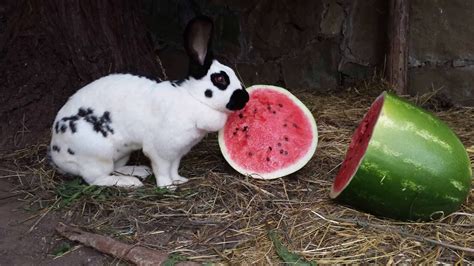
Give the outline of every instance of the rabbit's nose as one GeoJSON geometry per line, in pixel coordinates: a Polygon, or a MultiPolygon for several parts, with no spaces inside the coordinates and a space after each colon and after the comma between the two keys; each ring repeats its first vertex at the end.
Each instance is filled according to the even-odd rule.
{"type": "Polygon", "coordinates": [[[226,108],[232,111],[239,110],[243,108],[248,101],[249,100],[249,96],[248,92],[243,89],[238,89],[233,92],[228,103],[227,102],[226,108]]]}

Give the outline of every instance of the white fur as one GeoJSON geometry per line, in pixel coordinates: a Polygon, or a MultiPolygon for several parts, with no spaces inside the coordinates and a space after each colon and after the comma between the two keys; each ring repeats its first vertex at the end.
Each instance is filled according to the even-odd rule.
{"type": "Polygon", "coordinates": [[[53,125],[51,145],[59,147],[60,151],[50,150],[51,156],[55,165],[65,172],[83,177],[88,184],[107,186],[142,186],[141,181],[127,173],[118,173],[125,166],[132,151],[141,149],[150,160],[158,187],[164,187],[186,182],[188,180],[177,173],[181,158],[209,132],[217,131],[224,126],[229,112],[226,107],[233,92],[242,87],[233,70],[214,60],[206,76],[198,80],[190,77],[178,86],[173,86],[169,81],[158,83],[145,78],[126,74],[113,74],[99,79],[78,90],[59,111],[53,125]],[[110,126],[113,130],[113,134],[109,134],[105,137],[99,132],[94,131],[93,126],[82,118],[76,122],[77,131],[73,134],[69,128],[64,132],[57,133],[54,127],[55,123],[63,118],[76,115],[80,108],[91,108],[97,117],[109,111],[111,120],[110,126]],[[231,81],[226,90],[217,89],[210,80],[210,74],[225,70],[231,81]],[[213,98],[205,97],[205,89],[212,89],[213,98]],[[73,155],[67,152],[68,148],[75,153],[73,155]]]}

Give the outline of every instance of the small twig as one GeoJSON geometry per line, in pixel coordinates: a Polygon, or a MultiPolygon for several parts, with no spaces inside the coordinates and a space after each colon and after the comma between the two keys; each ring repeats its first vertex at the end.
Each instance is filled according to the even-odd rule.
{"type": "MultiPolygon", "coordinates": [[[[56,227],[56,231],[64,237],[70,240],[80,242],[80,243],[93,248],[99,251],[113,256],[117,258],[129,261],[137,265],[160,265],[168,259],[168,254],[162,251],[154,250],[135,245],[132,245],[121,242],[109,237],[86,232],[74,227],[69,226],[62,223],[59,223],[56,227]]],[[[197,265],[197,264],[190,262],[186,262],[185,265],[197,265]]]]}
{"type": "Polygon", "coordinates": [[[163,76],[163,80],[168,80],[167,73],[166,75],[166,70],[163,65],[161,60],[158,54],[156,54],[156,60],[158,63],[161,70],[163,76]]]}
{"type": "Polygon", "coordinates": [[[39,223],[53,208],[53,206],[54,206],[58,203],[59,199],[54,203],[54,204],[50,207],[42,214],[41,215],[30,228],[28,231],[28,233],[31,233],[34,229],[39,223]]]}

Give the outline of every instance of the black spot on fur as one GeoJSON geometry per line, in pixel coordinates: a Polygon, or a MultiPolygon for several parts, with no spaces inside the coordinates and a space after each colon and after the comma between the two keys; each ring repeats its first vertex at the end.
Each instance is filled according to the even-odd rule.
{"type": "Polygon", "coordinates": [[[96,116],[92,113],[86,116],[85,117],[85,121],[91,124],[93,128],[97,133],[101,133],[104,137],[107,137],[109,133],[114,135],[114,131],[110,126],[111,121],[110,112],[106,111],[100,118],[96,116]]]}
{"type": "Polygon", "coordinates": [[[54,128],[55,126],[55,131],[57,135],[59,132],[59,121],[56,122],[54,128]]]}
{"type": "Polygon", "coordinates": [[[81,119],[91,124],[94,130],[95,131],[102,134],[105,137],[107,137],[109,133],[114,135],[114,131],[110,125],[112,121],[111,119],[111,115],[109,111],[105,111],[102,116],[99,117],[95,115],[93,109],[89,108],[85,108],[81,107],[76,115],[65,117],[56,123],[55,129],[58,134],[60,130],[60,132],[65,133],[67,130],[69,128],[73,134],[77,132],[77,121],[81,119]]]}
{"type": "Polygon", "coordinates": [[[221,73],[215,73],[211,74],[211,80],[214,85],[221,90],[225,90],[228,86],[230,84],[230,80],[228,75],[223,71],[219,72],[221,73]]]}
{"type": "Polygon", "coordinates": [[[69,148],[68,148],[67,152],[71,155],[74,155],[76,153],[74,151],[69,148]]]}
{"type": "Polygon", "coordinates": [[[74,121],[70,121],[69,124],[69,128],[70,126],[71,131],[73,134],[77,132],[76,122],[75,124],[74,121]]]}
{"type": "Polygon", "coordinates": [[[212,98],[213,94],[212,90],[208,89],[207,89],[204,94],[205,94],[206,97],[211,98],[212,98]]]}
{"type": "Polygon", "coordinates": [[[85,117],[92,114],[93,112],[94,111],[90,108],[85,109],[81,107],[80,109],[79,107],[78,113],[77,115],[81,117],[85,117]]]}
{"type": "Polygon", "coordinates": [[[71,130],[71,131],[73,134],[76,133],[77,129],[76,125],[76,121],[80,120],[78,115],[74,115],[74,116],[65,117],[61,119],[61,121],[66,122],[70,121],[69,122],[69,127],[71,130]]]}
{"type": "Polygon", "coordinates": [[[229,101],[226,106],[226,108],[232,111],[239,110],[243,108],[248,101],[249,99],[249,95],[246,90],[240,89],[238,89],[233,92],[229,101]]]}
{"type": "Polygon", "coordinates": [[[60,147],[56,146],[58,145],[53,145],[52,148],[53,151],[60,152],[60,147]]]}
{"type": "Polygon", "coordinates": [[[74,116],[65,117],[60,120],[67,122],[65,121],[75,121],[79,120],[79,116],[78,115],[74,115],[74,116]]]}
{"type": "Polygon", "coordinates": [[[102,117],[102,120],[103,118],[105,122],[110,123],[111,121],[110,117],[110,113],[111,112],[108,111],[104,112],[104,113],[102,117]]]}

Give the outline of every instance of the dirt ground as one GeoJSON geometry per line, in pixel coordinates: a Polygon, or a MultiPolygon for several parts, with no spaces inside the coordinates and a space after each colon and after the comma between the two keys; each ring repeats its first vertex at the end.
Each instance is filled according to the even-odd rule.
{"type": "Polygon", "coordinates": [[[62,220],[59,213],[55,213],[42,216],[42,214],[32,211],[27,211],[28,203],[23,201],[21,195],[11,192],[16,190],[14,185],[9,181],[0,179],[0,265],[102,265],[112,263],[113,259],[98,252],[90,248],[77,245],[72,243],[74,251],[61,256],[56,257],[54,254],[59,252],[61,245],[68,243],[57,235],[54,229],[58,222],[62,220]]]}

